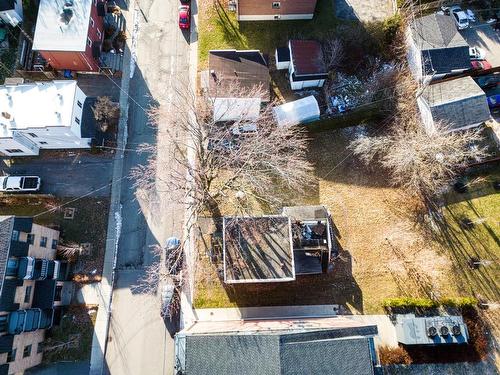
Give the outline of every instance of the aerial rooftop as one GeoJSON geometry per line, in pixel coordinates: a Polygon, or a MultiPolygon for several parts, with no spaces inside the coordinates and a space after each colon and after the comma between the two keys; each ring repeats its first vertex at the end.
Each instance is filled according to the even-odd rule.
{"type": "Polygon", "coordinates": [[[75,80],[57,80],[51,81],[30,83],[15,85],[6,85],[0,86],[0,137],[10,137],[12,134],[12,130],[53,126],[70,126],[72,121],[73,107],[77,84],[75,80]]]}
{"type": "Polygon", "coordinates": [[[32,50],[49,51],[85,51],[92,4],[92,0],[40,0],[40,1],[32,50]]]}
{"type": "MultiPolygon", "coordinates": [[[[261,99],[264,101],[270,101],[270,88],[269,90],[270,79],[268,65],[266,60],[261,52],[257,50],[212,50],[209,54],[209,93],[214,97],[222,98],[233,97],[237,94],[239,89],[249,91],[256,88],[262,88],[262,93],[261,99]]],[[[242,95],[246,96],[244,91],[242,95]]]]}
{"type": "Polygon", "coordinates": [[[295,74],[298,75],[309,75],[326,74],[327,72],[325,65],[321,46],[319,42],[312,40],[290,40],[290,51],[292,63],[294,64],[295,74]]]}
{"type": "Polygon", "coordinates": [[[293,261],[292,241],[290,231],[291,227],[289,217],[271,216],[269,217],[254,217],[224,218],[224,281],[228,283],[249,282],[288,281],[294,280],[295,276],[293,261]]]}

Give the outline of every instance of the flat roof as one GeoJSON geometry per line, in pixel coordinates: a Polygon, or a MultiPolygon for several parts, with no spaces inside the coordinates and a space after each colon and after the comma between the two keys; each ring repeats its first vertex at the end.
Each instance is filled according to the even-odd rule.
{"type": "Polygon", "coordinates": [[[44,51],[85,51],[86,47],[89,24],[92,4],[92,0],[53,0],[40,0],[35,32],[32,49],[44,51]],[[66,3],[72,3],[72,6],[68,7],[66,11],[68,22],[64,22],[63,12],[66,3]]]}
{"type": "Polygon", "coordinates": [[[323,52],[320,43],[314,40],[290,40],[289,44],[290,48],[291,60],[294,66],[295,75],[304,75],[327,74],[327,72],[323,58],[323,52]]]}
{"type": "Polygon", "coordinates": [[[214,121],[218,122],[242,120],[243,121],[256,121],[259,116],[261,105],[261,98],[215,98],[214,103],[214,121]]]}
{"type": "Polygon", "coordinates": [[[12,130],[18,129],[37,128],[51,126],[71,126],[72,120],[73,107],[77,84],[75,80],[58,80],[54,81],[38,82],[15,85],[6,85],[0,86],[0,137],[12,137],[12,130]]]}
{"type": "Polygon", "coordinates": [[[291,281],[295,279],[295,273],[293,259],[293,250],[290,218],[281,216],[268,216],[266,217],[250,217],[224,218],[223,223],[224,261],[224,281],[228,283],[261,282],[291,281]]]}

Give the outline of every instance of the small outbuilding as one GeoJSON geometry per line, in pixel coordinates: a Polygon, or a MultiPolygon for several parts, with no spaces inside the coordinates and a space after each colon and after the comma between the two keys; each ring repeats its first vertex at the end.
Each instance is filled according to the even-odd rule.
{"type": "Polygon", "coordinates": [[[275,107],[273,109],[276,120],[279,126],[292,126],[317,120],[320,116],[320,111],[318,103],[315,97],[312,95],[307,97],[275,107]]]}
{"type": "Polygon", "coordinates": [[[478,126],[489,120],[491,117],[485,93],[471,77],[467,77],[459,78],[432,84],[425,88],[421,96],[416,100],[425,126],[428,131],[432,131],[434,127],[434,123],[438,121],[442,121],[452,130],[462,130],[478,126]]]}
{"type": "Polygon", "coordinates": [[[322,48],[319,42],[312,40],[290,40],[288,46],[290,53],[290,64],[288,70],[289,72],[290,82],[292,90],[299,90],[307,88],[322,87],[325,81],[328,76],[328,72],[325,65],[322,48]]]}

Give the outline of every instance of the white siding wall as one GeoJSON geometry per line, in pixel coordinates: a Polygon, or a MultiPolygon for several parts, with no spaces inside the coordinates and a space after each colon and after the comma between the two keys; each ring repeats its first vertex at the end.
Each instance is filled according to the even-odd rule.
{"type": "Polygon", "coordinates": [[[418,97],[417,100],[417,104],[419,109],[423,124],[427,133],[430,134],[434,131],[435,128],[434,123],[433,117],[429,106],[425,99],[421,98],[423,97],[418,97]]]}
{"type": "Polygon", "coordinates": [[[413,39],[412,34],[410,29],[408,27],[406,34],[406,40],[408,48],[407,57],[409,67],[414,77],[417,81],[421,81],[423,79],[422,74],[422,58],[420,50],[417,47],[413,39]]]}
{"type": "MultiPolygon", "coordinates": [[[[0,152],[1,152],[8,156],[29,156],[38,155],[38,148],[33,144],[31,145],[35,147],[29,147],[19,142],[15,139],[11,138],[0,138],[0,152]],[[23,151],[20,153],[10,153],[6,150],[14,150],[16,149],[23,151]]],[[[24,143],[28,144],[31,142],[26,142],[24,143]]]]}
{"type": "Polygon", "coordinates": [[[71,130],[76,136],[81,137],[81,124],[83,109],[83,105],[85,101],[86,96],[80,88],[77,85],[75,95],[73,106],[73,113],[71,125],[71,130]],[[78,125],[76,117],[80,123],[78,125]],[[81,103],[81,107],[77,104],[81,103]]]}
{"type": "Polygon", "coordinates": [[[61,126],[59,127],[51,126],[44,128],[25,129],[17,132],[38,145],[41,149],[60,149],[83,148],[90,148],[90,139],[83,139],[73,133],[72,128],[61,126]],[[33,133],[36,137],[32,137],[33,133]]]}

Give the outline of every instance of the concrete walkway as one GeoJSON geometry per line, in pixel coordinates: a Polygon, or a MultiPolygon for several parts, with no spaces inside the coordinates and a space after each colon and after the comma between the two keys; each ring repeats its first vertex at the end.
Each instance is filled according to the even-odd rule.
{"type": "Polygon", "coordinates": [[[301,306],[284,306],[262,307],[253,307],[210,309],[194,309],[194,316],[197,321],[215,321],[264,319],[309,318],[320,318],[337,316],[356,321],[365,325],[376,325],[378,329],[378,334],[375,338],[375,345],[380,346],[398,347],[395,327],[387,315],[338,315],[339,305],[303,305],[301,306]]]}

